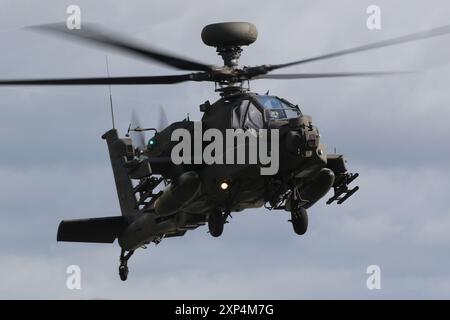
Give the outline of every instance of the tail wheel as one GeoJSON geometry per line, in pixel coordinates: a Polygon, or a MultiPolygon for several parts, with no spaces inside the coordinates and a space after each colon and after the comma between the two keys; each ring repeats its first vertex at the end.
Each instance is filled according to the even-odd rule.
{"type": "Polygon", "coordinates": [[[134,250],[127,251],[124,249],[121,250],[120,259],[119,274],[120,278],[122,281],[126,281],[128,276],[129,270],[127,265],[128,261],[133,254],[134,252],[134,250]]]}
{"type": "Polygon", "coordinates": [[[305,208],[301,207],[291,212],[291,222],[293,226],[293,228],[296,234],[301,235],[305,234],[307,230],[308,226],[308,217],[306,209],[305,208]]]}
{"type": "Polygon", "coordinates": [[[122,281],[126,281],[128,276],[128,271],[129,273],[128,267],[124,265],[121,265],[119,268],[119,274],[120,278],[122,281]]]}
{"type": "Polygon", "coordinates": [[[223,233],[224,225],[224,218],[222,212],[219,210],[215,210],[209,214],[208,221],[208,226],[210,234],[214,237],[218,237],[223,233]]]}

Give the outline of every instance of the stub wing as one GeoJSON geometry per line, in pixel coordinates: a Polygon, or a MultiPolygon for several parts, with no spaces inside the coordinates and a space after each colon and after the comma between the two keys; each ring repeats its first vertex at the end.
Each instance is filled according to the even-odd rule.
{"type": "Polygon", "coordinates": [[[336,201],[338,205],[344,202],[357,191],[360,189],[357,185],[351,189],[349,188],[349,184],[355,180],[359,175],[358,173],[348,173],[346,166],[346,162],[343,155],[331,154],[327,156],[327,164],[328,168],[334,172],[335,176],[335,181],[333,186],[334,190],[334,196],[330,198],[327,202],[328,205],[336,201]]]}

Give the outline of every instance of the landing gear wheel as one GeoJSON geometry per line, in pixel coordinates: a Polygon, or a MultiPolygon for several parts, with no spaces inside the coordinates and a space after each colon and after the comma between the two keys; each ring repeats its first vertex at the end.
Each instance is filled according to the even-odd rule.
{"type": "Polygon", "coordinates": [[[120,278],[122,281],[126,281],[127,279],[129,270],[127,266],[125,265],[121,265],[119,268],[119,274],[120,278]]]}
{"type": "Polygon", "coordinates": [[[214,237],[219,237],[223,232],[225,220],[223,215],[221,211],[219,210],[215,210],[209,214],[208,221],[208,226],[210,234],[214,237]]]}
{"type": "Polygon", "coordinates": [[[293,226],[293,228],[296,234],[301,235],[305,234],[307,230],[308,226],[308,217],[306,209],[302,207],[295,209],[291,213],[291,222],[293,226]]]}
{"type": "Polygon", "coordinates": [[[120,278],[122,281],[126,281],[128,276],[129,270],[127,264],[128,261],[131,256],[133,255],[134,251],[135,250],[132,250],[127,253],[126,254],[126,250],[122,249],[121,252],[120,259],[119,274],[120,278]]]}

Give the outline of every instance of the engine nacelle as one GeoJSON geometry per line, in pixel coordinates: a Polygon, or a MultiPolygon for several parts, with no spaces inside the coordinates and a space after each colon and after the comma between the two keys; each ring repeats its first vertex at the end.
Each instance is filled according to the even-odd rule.
{"type": "Polygon", "coordinates": [[[327,168],[323,168],[315,175],[311,183],[304,185],[300,190],[301,198],[306,200],[309,202],[303,207],[309,208],[320,199],[326,195],[334,184],[335,176],[332,170],[327,168]]]}

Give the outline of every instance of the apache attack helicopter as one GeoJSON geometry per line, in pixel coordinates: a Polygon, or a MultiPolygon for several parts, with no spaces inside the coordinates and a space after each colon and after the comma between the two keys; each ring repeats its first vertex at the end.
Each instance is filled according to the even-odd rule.
{"type": "Polygon", "coordinates": [[[188,119],[173,123],[161,130],[130,125],[126,137],[120,138],[115,127],[102,135],[108,147],[122,216],[61,221],[57,235],[57,241],[112,243],[117,239],[121,248],[119,274],[122,280],[126,280],[128,273],[127,261],[135,250],[152,242],[157,244],[164,238],[183,236],[186,232],[207,223],[211,236],[219,237],[231,213],[264,206],[271,210],[284,210],[290,213],[294,231],[301,236],[306,232],[308,224],[307,210],[333,188],[335,193],[327,202],[341,204],[357,191],[359,187],[349,188],[349,184],[359,175],[347,172],[346,163],[342,154],[327,154],[316,126],[312,124],[311,117],[304,115],[297,105],[277,96],[252,93],[247,85],[251,79],[301,79],[390,75],[396,72],[305,73],[285,74],[269,74],[274,70],[433,37],[450,33],[450,26],[443,27],[388,40],[287,63],[280,64],[239,67],[238,62],[243,46],[248,46],[257,39],[257,30],[253,24],[244,22],[229,22],[207,25],[201,35],[205,44],[216,48],[225,63],[220,67],[204,64],[153,49],[124,37],[106,33],[104,29],[83,24],[82,30],[68,30],[63,26],[56,24],[31,27],[35,30],[48,32],[117,50],[193,73],[173,75],[93,78],[0,80],[0,85],[139,85],[174,84],[188,81],[213,82],[221,98],[212,104],[208,101],[200,105],[202,130],[213,128],[224,132],[228,129],[254,129],[279,130],[279,170],[274,175],[261,175],[262,163],[250,164],[193,163],[175,164],[170,154],[176,143],[170,137],[180,127],[194,134],[195,122],[188,119]],[[156,133],[147,143],[143,132],[152,130],[156,133]],[[133,133],[136,139],[128,138],[133,133]]]}

